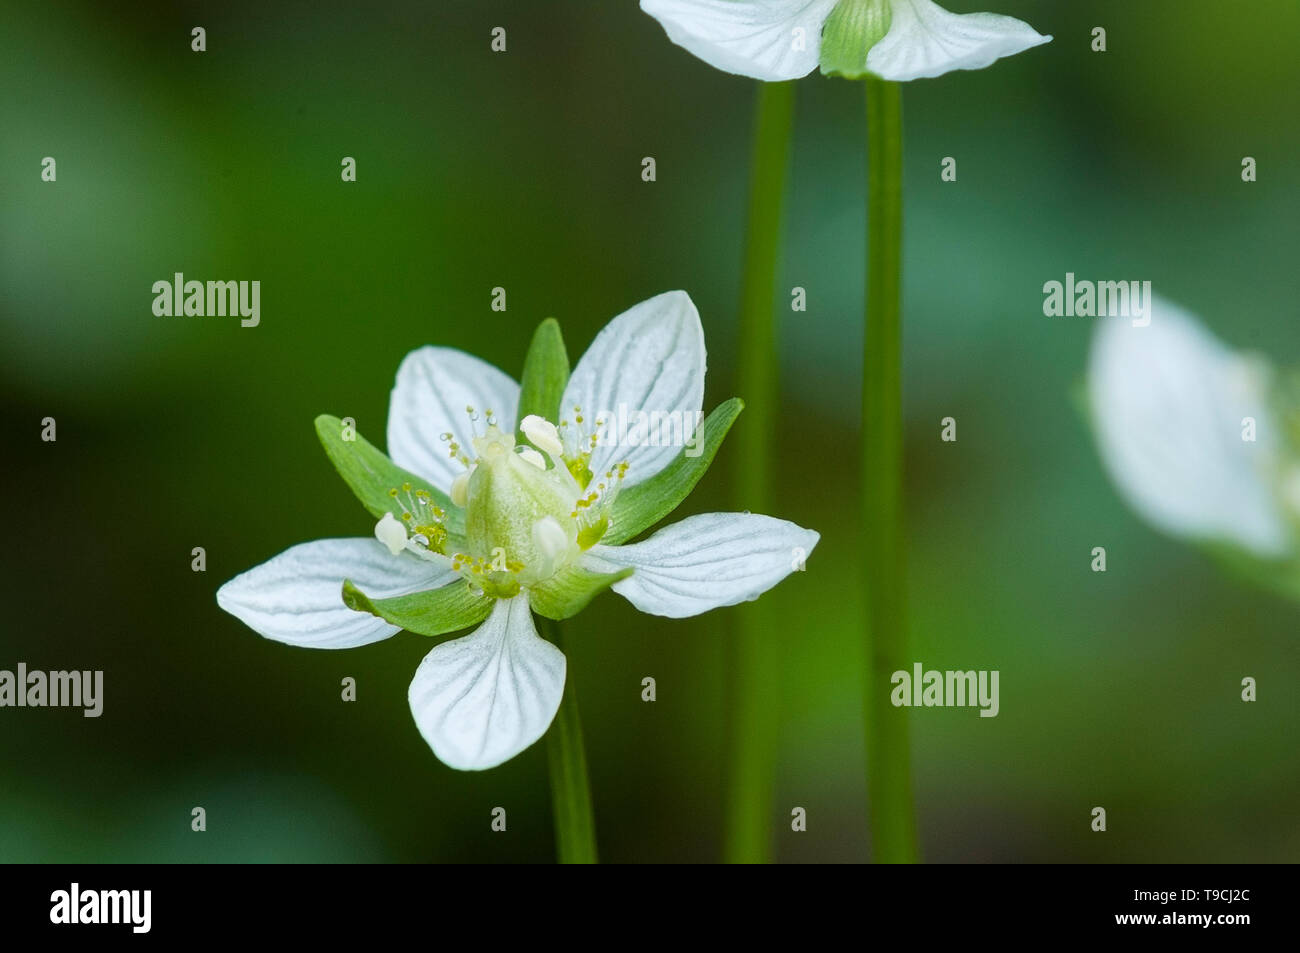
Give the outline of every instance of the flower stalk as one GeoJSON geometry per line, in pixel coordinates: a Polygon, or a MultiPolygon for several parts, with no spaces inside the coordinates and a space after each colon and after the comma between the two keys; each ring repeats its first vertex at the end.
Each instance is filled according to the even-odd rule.
{"type": "MultiPolygon", "coordinates": [[[[771,446],[778,395],[775,305],[795,92],[794,83],[760,83],[757,88],[740,319],[738,389],[749,402],[751,417],[738,440],[741,446],[734,487],[736,507],[743,510],[767,511],[771,498],[771,476],[775,462],[771,446]]],[[[724,859],[731,863],[766,863],[772,859],[772,808],[779,713],[776,703],[780,687],[780,640],[774,638],[754,604],[737,607],[733,701],[732,754],[729,768],[724,859]]]]}
{"type": "MultiPolygon", "coordinates": [[[[547,749],[555,833],[557,861],[562,864],[596,864],[598,860],[594,815],[580,715],[572,675],[570,671],[558,711],[547,735],[547,749]]],[[[561,624],[547,619],[544,627],[548,638],[563,651],[565,647],[561,624]]]]}
{"type": "Polygon", "coordinates": [[[863,370],[862,521],[864,588],[866,603],[866,684],[865,693],[869,813],[874,857],[878,863],[909,863],[917,861],[907,710],[890,704],[890,674],[907,667],[905,616],[905,546],[904,542],[901,344],[902,127],[900,86],[896,83],[869,77],[865,79],[868,148],[867,269],[863,370]]]}

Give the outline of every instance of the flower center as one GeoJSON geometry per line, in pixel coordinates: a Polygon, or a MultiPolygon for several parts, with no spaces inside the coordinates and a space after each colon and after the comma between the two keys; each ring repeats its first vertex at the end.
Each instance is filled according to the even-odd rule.
{"type": "Polygon", "coordinates": [[[524,588],[551,578],[601,539],[610,526],[610,509],[629,466],[625,461],[595,477],[590,468],[591,455],[599,440],[579,408],[559,426],[532,414],[521,423],[521,430],[542,453],[528,446],[516,446],[514,435],[501,431],[491,410],[485,412],[485,425],[480,431],[480,417],[472,407],[467,407],[473,436],[467,449],[450,433],[442,435],[450,456],[467,468],[453,482],[449,493],[453,504],[465,510],[465,539],[450,541],[445,527],[446,515],[426,490],[413,490],[409,483],[389,492],[404,508],[400,520],[387,513],[375,528],[376,535],[395,554],[405,550],[421,555],[442,553],[474,588],[498,598],[511,598],[524,588]]]}
{"type": "Polygon", "coordinates": [[[496,588],[501,596],[512,595],[519,587],[550,577],[576,554],[576,532],[565,517],[573,506],[574,490],[557,474],[547,470],[537,451],[516,452],[514,437],[491,424],[484,435],[473,438],[476,455],[464,489],[466,516],[466,553],[453,557],[476,583],[486,582],[485,591],[496,588]]]}

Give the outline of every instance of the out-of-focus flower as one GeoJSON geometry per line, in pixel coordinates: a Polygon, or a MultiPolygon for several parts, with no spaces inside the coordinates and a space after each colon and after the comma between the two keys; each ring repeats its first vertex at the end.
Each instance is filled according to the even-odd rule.
{"type": "Polygon", "coordinates": [[[641,8],[660,22],[671,40],[718,69],[767,81],[783,81],[805,76],[820,65],[822,73],[853,78],[872,75],[888,80],[902,81],[939,76],[954,70],[985,68],[996,60],[1050,41],[1021,20],[992,13],[953,14],[929,0],[641,0],[641,8]]]}
{"type": "Polygon", "coordinates": [[[1265,560],[1284,558],[1294,547],[1292,519],[1300,510],[1300,466],[1284,464],[1286,440],[1271,402],[1272,373],[1263,359],[1230,351],[1183,310],[1156,297],[1149,326],[1137,327],[1126,321],[1100,319],[1092,344],[1087,385],[1091,418],[1104,465],[1127,502],[1154,526],[1172,535],[1199,542],[1230,546],[1265,560]]]}

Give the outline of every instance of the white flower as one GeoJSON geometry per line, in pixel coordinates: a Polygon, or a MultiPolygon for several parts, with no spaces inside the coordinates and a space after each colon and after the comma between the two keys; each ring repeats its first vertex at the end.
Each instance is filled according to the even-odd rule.
{"type": "Polygon", "coordinates": [[[820,64],[823,72],[854,77],[869,74],[897,82],[936,76],[955,70],[985,68],[996,60],[1052,40],[1016,18],[989,13],[952,14],[929,0],[641,0],[641,8],[661,22],[671,40],[718,69],[767,81],[783,81],[805,76],[820,64]]]}
{"type": "Polygon", "coordinates": [[[1156,298],[1149,327],[1137,327],[1126,321],[1101,320],[1094,334],[1088,373],[1088,393],[1092,420],[1104,464],[1128,503],[1152,524],[1173,535],[1198,541],[1228,543],[1269,559],[1287,554],[1292,538],[1279,500],[1277,475],[1280,437],[1267,399],[1268,371],[1258,360],[1229,351],[1182,309],[1156,298]]]}
{"type": "Polygon", "coordinates": [[[463,352],[427,346],[408,355],[398,370],[387,423],[391,463],[369,445],[326,444],[327,453],[373,512],[385,509],[372,538],[324,540],[298,545],[223,585],[217,603],[265,637],[302,647],[345,648],[382,640],[405,628],[432,636],[482,622],[472,634],[433,647],[417,670],[408,695],[416,725],[437,756],[455,769],[488,769],[514,756],[544,734],[560,704],[566,669],[564,654],[534,630],[533,611],[553,619],[570,616],[608,586],[645,612],[677,618],[756,598],[791,572],[816,545],[819,534],[768,516],[732,513],[690,517],[631,545],[620,545],[668,513],[699,479],[740,406],[738,400],[711,434],[707,457],[687,457],[680,446],[649,439],[628,447],[604,439],[599,410],[621,406],[697,416],[702,404],[705,364],[703,334],[696,308],[684,292],[670,292],[640,303],[603,328],[566,382],[558,422],[530,413],[520,429],[544,454],[514,441],[521,387],[503,372],[463,352]],[[381,472],[395,464],[411,475],[375,505],[381,472]]]}

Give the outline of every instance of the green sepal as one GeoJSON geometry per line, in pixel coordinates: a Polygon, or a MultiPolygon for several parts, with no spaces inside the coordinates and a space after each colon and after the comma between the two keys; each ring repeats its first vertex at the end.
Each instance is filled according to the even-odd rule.
{"type": "Polygon", "coordinates": [[[820,50],[820,70],[823,75],[857,79],[871,75],[866,68],[867,53],[887,34],[891,20],[889,0],[840,0],[824,25],[820,50]]]}
{"type": "Polygon", "coordinates": [[[600,540],[601,544],[614,545],[627,541],[672,512],[689,494],[708,469],[728,431],[744,406],[742,399],[732,398],[717,407],[704,421],[697,435],[698,456],[688,456],[686,448],[663,470],[644,482],[621,490],[612,507],[610,528],[600,540]]]}
{"type": "MultiPolygon", "coordinates": [[[[548,318],[539,324],[533,336],[523,367],[518,415],[519,423],[528,415],[537,415],[553,423],[558,423],[561,399],[569,378],[570,367],[559,323],[553,318],[548,318]]],[[[533,446],[520,430],[519,440],[533,446]]]]}
{"type": "Polygon", "coordinates": [[[613,573],[600,573],[589,570],[579,565],[571,565],[561,570],[545,582],[531,587],[529,591],[530,604],[533,611],[546,618],[558,621],[566,619],[578,613],[597,595],[619,581],[631,575],[633,570],[629,568],[613,573]]]}
{"type": "Polygon", "coordinates": [[[459,579],[443,587],[391,598],[371,599],[348,579],[343,582],[342,597],[347,607],[357,611],[366,612],[414,633],[427,636],[437,636],[476,625],[490,613],[494,599],[482,594],[475,595],[467,582],[459,579]]]}
{"type": "Polygon", "coordinates": [[[425,489],[447,514],[446,527],[450,535],[460,537],[464,536],[464,510],[453,505],[447,495],[424,479],[399,467],[358,433],[352,440],[342,439],[343,425],[339,418],[329,415],[319,415],[315,421],[316,432],[328,457],[340,475],[370,514],[378,519],[385,513],[391,513],[400,520],[405,509],[404,504],[390,496],[389,491],[409,482],[414,490],[425,489]]]}

